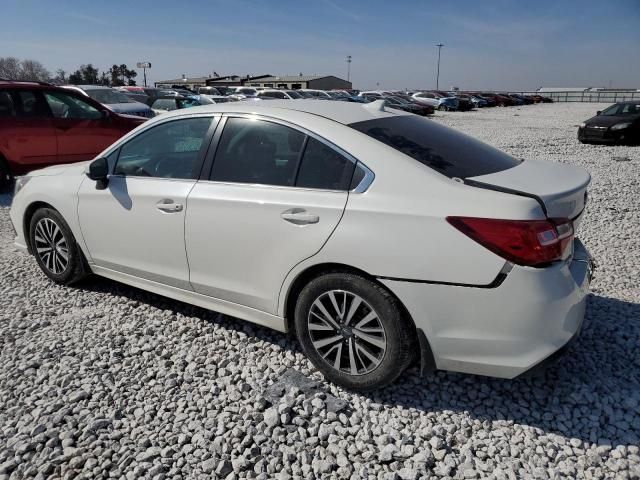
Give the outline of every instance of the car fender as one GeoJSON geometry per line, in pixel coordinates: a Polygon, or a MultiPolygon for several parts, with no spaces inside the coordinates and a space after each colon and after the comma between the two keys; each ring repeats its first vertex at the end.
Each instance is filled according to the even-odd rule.
{"type": "MultiPolygon", "coordinates": [[[[58,211],[70,228],[75,239],[88,260],[90,256],[83,237],[78,217],[78,191],[81,184],[85,180],[84,175],[75,175],[62,174],[58,175],[51,175],[33,176],[29,181],[15,197],[11,209],[11,214],[16,230],[21,229],[17,236],[23,238],[27,246],[29,233],[25,224],[25,214],[31,210],[34,205],[42,203],[49,205],[54,209],[58,211]]],[[[84,164],[74,167],[84,171],[84,164]]]]}

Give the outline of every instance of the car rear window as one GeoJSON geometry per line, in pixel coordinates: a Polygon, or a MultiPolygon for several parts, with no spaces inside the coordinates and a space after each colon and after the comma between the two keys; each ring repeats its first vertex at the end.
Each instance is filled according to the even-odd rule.
{"type": "Polygon", "coordinates": [[[450,178],[464,178],[494,173],[515,167],[522,162],[499,150],[450,128],[438,124],[431,120],[412,115],[403,115],[353,123],[349,126],[403,153],[425,165],[450,178]]]}

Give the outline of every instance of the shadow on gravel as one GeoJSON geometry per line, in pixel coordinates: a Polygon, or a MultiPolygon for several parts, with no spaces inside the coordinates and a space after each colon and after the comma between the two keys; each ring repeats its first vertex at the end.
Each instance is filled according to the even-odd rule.
{"type": "Polygon", "coordinates": [[[423,379],[418,377],[416,368],[408,372],[394,385],[370,397],[375,401],[389,405],[399,405],[424,411],[448,411],[467,412],[470,417],[482,421],[505,420],[540,429],[541,433],[553,433],[601,445],[638,445],[640,441],[640,323],[640,304],[591,294],[589,301],[586,324],[579,338],[559,360],[535,376],[510,380],[443,372],[423,379]]]}
{"type": "Polygon", "coordinates": [[[11,193],[3,192],[0,191],[0,208],[5,207],[10,207],[12,200],[12,195],[11,193]]]}
{"type": "MultiPolygon", "coordinates": [[[[424,378],[419,377],[416,368],[411,368],[393,385],[383,390],[365,395],[372,401],[392,408],[398,406],[415,409],[424,413],[445,411],[462,413],[481,421],[506,421],[537,428],[540,435],[552,433],[601,445],[640,445],[640,318],[640,304],[628,302],[592,294],[589,300],[586,323],[580,337],[557,362],[535,376],[508,380],[445,372],[439,372],[424,378]]],[[[123,296],[135,301],[214,323],[224,323],[225,328],[248,332],[257,339],[280,345],[286,349],[297,352],[301,351],[294,338],[262,327],[228,317],[222,317],[217,313],[104,279],[95,278],[78,285],[82,289],[123,296]]]]}

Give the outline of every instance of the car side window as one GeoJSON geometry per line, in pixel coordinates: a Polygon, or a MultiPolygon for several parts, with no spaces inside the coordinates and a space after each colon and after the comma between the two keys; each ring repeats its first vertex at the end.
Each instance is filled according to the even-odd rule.
{"type": "Polygon", "coordinates": [[[355,167],[355,163],[350,160],[329,146],[309,136],[296,180],[296,187],[335,190],[349,190],[355,167]]]}
{"type": "Polygon", "coordinates": [[[9,92],[5,91],[0,91],[0,118],[10,117],[14,117],[16,115],[16,111],[12,97],[9,92]]]}
{"type": "Polygon", "coordinates": [[[294,185],[299,159],[304,145],[305,134],[289,127],[272,122],[242,118],[229,118],[222,133],[216,153],[210,178],[214,181],[220,181],[269,185],[290,186],[294,185]]]}
{"type": "Polygon", "coordinates": [[[56,91],[44,92],[45,98],[53,114],[54,118],[58,118],[81,119],[94,120],[102,118],[102,112],[88,103],[72,95],[56,91]]]}
{"type": "Polygon", "coordinates": [[[18,116],[25,117],[48,117],[50,116],[43,97],[39,93],[32,91],[19,91],[17,94],[17,100],[19,104],[18,112],[18,116]]]}
{"type": "Polygon", "coordinates": [[[114,171],[114,175],[137,176],[163,178],[194,179],[199,175],[200,165],[199,156],[213,118],[200,118],[186,118],[163,123],[141,133],[128,141],[120,149],[120,153],[114,171]]]}

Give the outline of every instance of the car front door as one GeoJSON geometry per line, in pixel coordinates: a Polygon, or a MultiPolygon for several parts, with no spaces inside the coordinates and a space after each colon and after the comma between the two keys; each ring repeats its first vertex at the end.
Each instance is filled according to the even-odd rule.
{"type": "Polygon", "coordinates": [[[38,90],[26,90],[9,89],[0,91],[0,149],[9,164],[11,171],[14,175],[19,175],[40,167],[55,163],[57,156],[57,140],[50,113],[42,95],[38,90]]]}
{"type": "Polygon", "coordinates": [[[347,201],[349,187],[355,166],[353,161],[313,136],[296,128],[273,121],[241,117],[228,117],[219,138],[211,172],[204,180],[199,181],[189,195],[185,236],[190,269],[190,281],[196,292],[270,313],[276,313],[279,292],[287,273],[297,264],[320,250],[340,221],[347,201]]]}
{"type": "Polygon", "coordinates": [[[110,112],[105,109],[101,109],[75,94],[51,90],[43,92],[53,117],[52,121],[57,135],[58,153],[58,163],[65,163],[74,162],[92,159],[99,153],[121,136],[122,132],[109,117],[110,112]]]}
{"type": "Polygon", "coordinates": [[[199,174],[203,159],[216,119],[209,116],[190,116],[166,121],[148,128],[126,142],[108,156],[111,172],[106,189],[98,189],[96,183],[85,177],[80,189],[78,213],[83,236],[93,263],[99,267],[191,291],[184,240],[184,227],[187,198],[199,174]]]}

